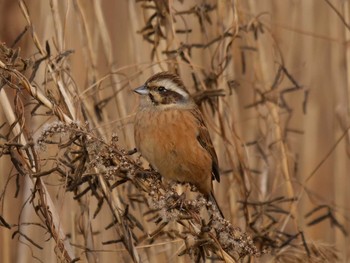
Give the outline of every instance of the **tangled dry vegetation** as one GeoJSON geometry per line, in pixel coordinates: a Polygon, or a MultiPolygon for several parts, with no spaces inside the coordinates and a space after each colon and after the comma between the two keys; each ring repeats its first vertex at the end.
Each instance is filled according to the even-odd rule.
{"type": "MultiPolygon", "coordinates": [[[[199,194],[188,195],[179,193],[177,183],[165,184],[152,168],[144,168],[139,156],[131,150],[122,148],[116,133],[106,140],[97,127],[96,120],[109,100],[99,100],[94,106],[96,117],[92,118],[83,101],[77,101],[76,92],[71,87],[75,77],[70,75],[69,57],[75,55],[69,50],[55,51],[47,41],[45,48],[41,46],[33,29],[28,27],[23,34],[30,34],[39,53],[34,57],[21,57],[20,48],[10,48],[2,43],[0,48],[1,105],[8,122],[0,124],[0,158],[6,158],[12,165],[7,176],[7,182],[1,193],[0,227],[11,229],[13,236],[29,246],[35,255],[37,250],[44,249],[43,243],[54,240],[54,253],[60,262],[74,262],[84,258],[92,262],[94,257],[94,239],[101,241],[102,253],[113,245],[128,252],[127,259],[140,263],[145,255],[140,248],[174,241],[183,243],[176,255],[182,256],[186,255],[196,263],[209,259],[230,262],[254,262],[263,254],[271,255],[275,262],[321,262],[337,260],[337,255],[332,247],[311,242],[304,237],[302,229],[276,227],[294,220],[293,216],[288,209],[298,200],[290,184],[287,195],[282,195],[261,202],[251,196],[252,187],[251,174],[255,172],[248,164],[240,151],[235,152],[239,162],[238,168],[232,168],[241,189],[237,219],[244,221],[244,231],[228,220],[221,218],[214,206],[199,194]],[[30,207],[37,216],[38,222],[27,222],[21,219],[24,215],[20,213],[18,222],[9,222],[1,213],[8,194],[6,184],[16,181],[16,197],[23,191],[30,191],[30,196],[22,207],[30,207]],[[52,189],[63,189],[81,211],[81,222],[76,225],[80,239],[72,238],[73,234],[64,230],[62,220],[63,214],[58,211],[52,189]],[[40,229],[46,233],[44,241],[26,234],[23,229],[28,226],[40,229]],[[103,229],[93,230],[89,222],[105,219],[110,220],[103,229]],[[39,67],[45,67],[45,83],[36,83],[36,75],[39,67]],[[32,123],[40,123],[40,136],[33,137],[32,123]]],[[[264,26],[256,19],[242,23],[205,43],[180,42],[178,46],[162,50],[162,43],[170,41],[167,33],[168,27],[173,27],[173,17],[195,16],[202,32],[211,23],[210,12],[216,9],[217,5],[201,4],[187,10],[171,13],[164,1],[141,1],[144,9],[151,12],[144,26],[138,33],[142,35],[144,40],[153,46],[151,57],[154,61],[160,48],[168,61],[170,70],[176,71],[180,62],[193,68],[191,54],[194,49],[204,52],[210,47],[215,46],[225,51],[223,55],[214,54],[210,71],[204,72],[201,80],[193,73],[196,100],[199,105],[207,105],[223,121],[224,113],[218,109],[218,97],[228,96],[227,92],[217,88],[218,81],[232,61],[230,50],[234,41],[248,34],[258,37],[264,33],[264,26]],[[205,91],[200,87],[208,87],[205,91]]],[[[284,98],[291,93],[302,90],[306,95],[301,103],[306,108],[307,94],[282,63],[276,73],[276,78],[269,91],[254,90],[257,99],[246,109],[263,106],[271,110],[273,105],[289,116],[293,111],[284,98]],[[281,78],[287,78],[292,87],[280,89],[281,78]]],[[[327,216],[314,218],[308,222],[310,226],[330,217],[334,226],[347,233],[328,207],[327,216]]],[[[246,143],[246,147],[255,147],[268,163],[266,149],[260,141],[246,143]]],[[[233,92],[240,84],[231,79],[227,84],[227,90],[233,92]]],[[[175,30],[178,35],[191,34],[191,28],[175,30]]],[[[30,16],[22,1],[21,8],[29,22],[30,16]]],[[[101,86],[100,81],[95,81],[90,87],[101,86]]],[[[281,129],[288,130],[288,119],[281,129]]],[[[311,217],[315,211],[324,207],[317,207],[307,217],[311,217]]],[[[226,132],[220,127],[223,138],[226,132]]],[[[283,154],[283,144],[280,149],[283,154]]],[[[16,42],[20,43],[20,36],[16,42]]]]}
{"type": "MultiPolygon", "coordinates": [[[[35,66],[30,65],[29,60],[22,59],[16,51],[1,44],[2,85],[12,89],[15,94],[15,101],[19,102],[15,108],[15,112],[8,112],[13,121],[11,127],[2,124],[3,131],[7,127],[9,132],[2,134],[4,142],[1,146],[1,156],[9,155],[16,170],[15,177],[18,182],[20,177],[30,177],[33,183],[32,196],[29,201],[42,221],[40,225],[54,238],[58,248],[56,252],[61,261],[71,262],[79,259],[72,257],[58,229],[59,217],[55,213],[43,180],[46,176],[54,176],[58,186],[64,187],[66,191],[73,192],[75,201],[83,203],[82,198],[87,194],[96,199],[97,205],[92,218],[99,218],[102,205],[109,206],[112,220],[106,229],[115,228],[119,239],[106,241],[105,244],[122,243],[134,261],[141,260],[134,247],[144,242],[152,244],[159,238],[165,237],[171,239],[178,238],[183,239],[186,245],[179,255],[188,254],[197,261],[212,255],[219,259],[232,260],[261,254],[250,237],[221,217],[215,206],[200,195],[191,200],[184,198],[175,191],[176,184],[164,185],[155,171],[142,168],[141,160],[133,160],[127,150],[119,148],[117,135],[113,136],[108,143],[97,137],[88,125],[71,119],[60,107],[50,102],[23,74],[24,70],[35,71],[35,66]],[[28,130],[24,115],[30,105],[32,118],[39,115],[55,116],[58,120],[46,125],[38,139],[34,140],[28,130]],[[143,225],[132,212],[138,206],[142,207],[143,213],[149,223],[156,224],[157,228],[151,233],[147,233],[143,225]],[[202,210],[208,210],[211,216],[209,221],[204,220],[201,215],[202,210]],[[165,228],[175,222],[182,226],[182,232],[172,227],[165,228]],[[22,101],[29,94],[32,100],[26,104],[22,101]],[[49,148],[56,156],[46,156],[49,148]],[[120,189],[125,183],[128,190],[120,189]],[[39,113],[44,110],[45,106],[49,112],[39,113]],[[48,171],[42,167],[51,167],[48,171]]],[[[36,247],[42,247],[37,242],[22,233],[19,225],[13,236],[18,235],[36,247]]],[[[10,228],[10,224],[1,216],[2,226],[10,228]]],[[[22,188],[18,183],[16,195],[22,188]]],[[[11,107],[10,100],[6,104],[11,107]]]]}

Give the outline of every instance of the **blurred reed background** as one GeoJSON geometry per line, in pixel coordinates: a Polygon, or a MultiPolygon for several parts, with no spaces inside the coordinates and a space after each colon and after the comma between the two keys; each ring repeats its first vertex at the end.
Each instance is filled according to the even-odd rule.
{"type": "MultiPolygon", "coordinates": [[[[147,216],[145,204],[135,205],[129,202],[140,192],[131,181],[103,176],[96,181],[87,175],[89,161],[81,174],[87,180],[74,186],[68,185],[70,176],[79,168],[66,162],[64,136],[70,136],[70,142],[83,135],[87,142],[94,136],[110,145],[117,145],[121,151],[118,167],[124,162],[137,166],[137,154],[126,158],[125,152],[135,147],[133,139],[133,118],[139,99],[131,91],[154,73],[165,70],[177,72],[197,99],[206,118],[219,159],[222,182],[215,185],[215,193],[227,219],[252,237],[256,247],[265,250],[260,258],[254,254],[226,256],[227,262],[350,262],[349,230],[350,202],[349,93],[350,89],[349,74],[350,2],[346,0],[303,0],[159,1],[77,1],[24,1],[2,0],[0,4],[1,77],[0,148],[0,262],[68,262],[78,257],[83,262],[187,262],[204,260],[199,252],[209,256],[214,251],[196,243],[195,248],[205,249],[192,252],[183,225],[170,225],[157,237],[150,234],[158,226],[147,216]],[[126,206],[143,228],[140,233],[132,231],[121,223],[126,206]],[[45,147],[39,147],[37,140],[44,138],[45,147]],[[109,187],[110,180],[115,181],[119,187],[109,187]],[[113,229],[111,221],[120,225],[113,229]],[[72,126],[62,126],[58,120],[72,126]],[[114,215],[112,211],[124,208],[114,215]]],[[[95,144],[88,149],[90,159],[102,159],[95,144]]],[[[146,190],[141,196],[148,199],[146,190]]]]}

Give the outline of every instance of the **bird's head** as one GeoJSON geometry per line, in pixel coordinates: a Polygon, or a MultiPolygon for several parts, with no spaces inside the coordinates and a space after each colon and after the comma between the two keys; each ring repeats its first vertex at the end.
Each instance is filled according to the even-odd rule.
{"type": "Polygon", "coordinates": [[[144,97],[145,104],[148,104],[148,106],[155,106],[161,108],[180,107],[185,107],[192,106],[194,102],[189,93],[185,87],[181,79],[176,75],[169,72],[162,72],[154,75],[147,80],[144,84],[133,91],[144,97]]]}

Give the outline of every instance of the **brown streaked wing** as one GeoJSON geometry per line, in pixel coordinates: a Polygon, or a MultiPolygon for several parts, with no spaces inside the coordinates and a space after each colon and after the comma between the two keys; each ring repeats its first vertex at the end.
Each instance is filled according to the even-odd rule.
{"type": "Polygon", "coordinates": [[[201,113],[199,109],[197,108],[192,110],[192,112],[199,124],[199,129],[197,139],[201,145],[210,155],[212,159],[212,168],[213,180],[217,179],[216,180],[220,183],[220,177],[217,156],[211,140],[209,132],[205,124],[201,113]]]}

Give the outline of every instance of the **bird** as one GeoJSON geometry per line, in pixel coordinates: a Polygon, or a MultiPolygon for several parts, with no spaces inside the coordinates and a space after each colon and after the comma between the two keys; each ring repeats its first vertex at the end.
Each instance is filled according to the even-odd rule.
{"type": "Polygon", "coordinates": [[[222,212],[215,198],[213,191],[213,180],[220,182],[220,178],[218,160],[210,135],[202,114],[199,108],[190,94],[179,76],[170,72],[160,72],[152,76],[141,86],[133,90],[141,96],[139,106],[135,116],[134,127],[134,137],[137,151],[141,154],[162,177],[178,182],[193,184],[204,196],[208,200],[213,202],[217,208],[221,216],[224,217],[222,212]]]}

